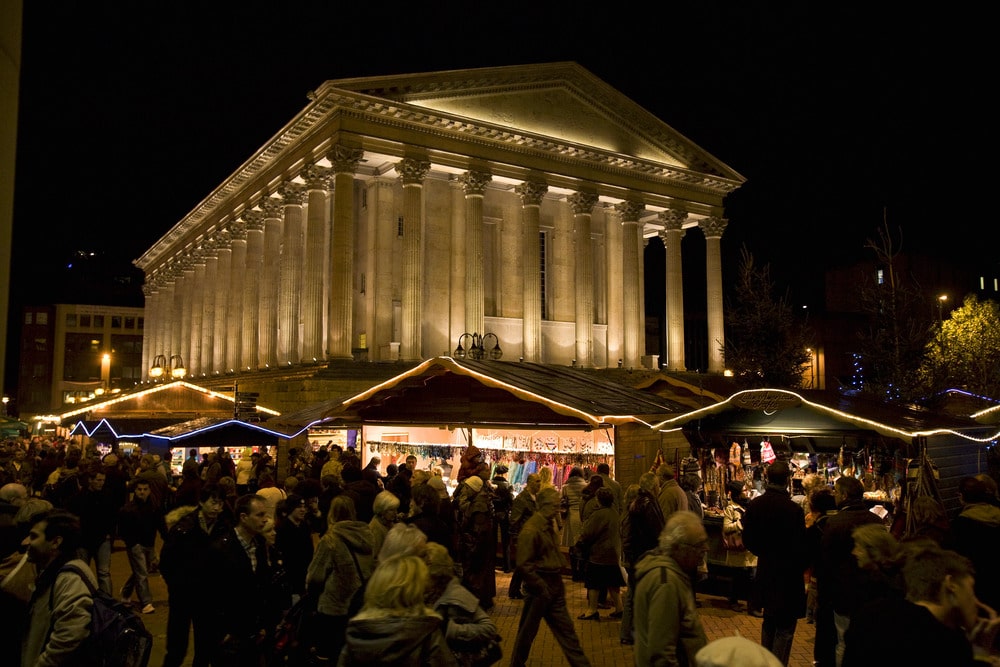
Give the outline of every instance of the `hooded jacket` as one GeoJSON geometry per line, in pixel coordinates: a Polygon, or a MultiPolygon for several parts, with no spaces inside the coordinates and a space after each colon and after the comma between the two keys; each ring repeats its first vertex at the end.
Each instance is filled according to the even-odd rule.
{"type": "Polygon", "coordinates": [[[368,523],[348,520],[334,523],[319,542],[306,574],[306,586],[308,591],[319,591],[317,611],[332,616],[347,616],[353,594],[369,579],[374,567],[373,539],[368,523]]]}
{"type": "Polygon", "coordinates": [[[442,616],[445,625],[443,629],[446,641],[453,650],[460,650],[466,647],[484,645],[491,639],[498,635],[498,630],[493,620],[481,607],[477,598],[453,576],[439,598],[433,604],[434,611],[442,616]]]}
{"type": "Polygon", "coordinates": [[[22,657],[21,664],[25,667],[38,667],[52,665],[85,665],[88,657],[79,655],[77,650],[82,642],[89,637],[93,597],[88,587],[79,574],[71,571],[57,571],[66,564],[73,565],[89,578],[91,585],[96,589],[98,584],[88,564],[77,558],[67,561],[58,561],[50,565],[50,569],[39,576],[38,585],[30,601],[30,625],[22,645],[22,657]]]}
{"type": "Polygon", "coordinates": [[[634,630],[635,638],[634,653],[636,665],[660,666],[695,665],[694,656],[708,641],[697,612],[693,588],[688,576],[671,556],[658,548],[647,553],[639,562],[636,568],[636,581],[634,599],[634,630]]]}
{"type": "Polygon", "coordinates": [[[996,565],[1000,540],[1000,508],[988,503],[973,503],[965,506],[952,523],[948,546],[971,560],[975,569],[975,589],[978,599],[995,609],[1000,602],[1000,574],[996,565]]]}
{"type": "Polygon", "coordinates": [[[381,664],[399,667],[419,666],[450,667],[456,663],[440,632],[441,619],[428,609],[424,615],[406,616],[373,616],[364,610],[348,623],[346,634],[346,644],[337,664],[341,667],[381,664]]]}

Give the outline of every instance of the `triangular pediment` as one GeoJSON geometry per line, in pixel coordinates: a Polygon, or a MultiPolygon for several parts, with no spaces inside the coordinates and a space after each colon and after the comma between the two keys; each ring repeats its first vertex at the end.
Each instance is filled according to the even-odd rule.
{"type": "Polygon", "coordinates": [[[426,109],[448,116],[550,138],[555,142],[587,147],[671,166],[743,180],[741,176],[659,119],[576,63],[561,63],[486,68],[329,81],[326,86],[426,109]]]}

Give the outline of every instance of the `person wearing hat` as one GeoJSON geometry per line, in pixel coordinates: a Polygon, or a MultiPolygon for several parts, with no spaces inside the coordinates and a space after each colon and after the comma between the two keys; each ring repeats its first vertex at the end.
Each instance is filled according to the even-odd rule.
{"type": "Polygon", "coordinates": [[[510,530],[510,516],[513,503],[513,488],[505,476],[510,471],[506,465],[500,464],[495,467],[492,482],[494,489],[493,507],[494,515],[494,521],[499,530],[502,558],[502,570],[506,573],[510,572],[512,562],[510,530]]]}
{"type": "Polygon", "coordinates": [[[738,634],[734,636],[718,638],[710,642],[696,653],[695,660],[696,667],[729,667],[733,665],[739,665],[743,667],[779,667],[783,665],[774,654],[760,645],[738,634]]]}
{"type": "Polygon", "coordinates": [[[492,508],[492,486],[488,483],[489,467],[483,463],[475,474],[465,479],[455,493],[458,507],[457,516],[461,518],[457,523],[458,547],[463,569],[462,584],[476,596],[484,610],[488,611],[493,608],[496,591],[495,565],[496,539],[492,508]]]}
{"type": "Polygon", "coordinates": [[[783,665],[788,663],[797,619],[805,617],[806,603],[803,575],[808,563],[808,551],[803,508],[791,499],[789,490],[790,468],[784,460],[771,463],[766,472],[768,483],[764,494],[752,500],[743,516],[743,545],[757,557],[757,569],[753,584],[753,601],[763,609],[761,645],[773,652],[783,665]]]}

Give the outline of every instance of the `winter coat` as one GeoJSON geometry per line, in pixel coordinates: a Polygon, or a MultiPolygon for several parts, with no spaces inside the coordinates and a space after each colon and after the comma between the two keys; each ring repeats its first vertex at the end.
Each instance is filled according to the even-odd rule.
{"type": "Polygon", "coordinates": [[[306,574],[306,589],[311,592],[318,592],[317,608],[321,613],[332,616],[347,616],[353,594],[369,579],[374,568],[374,558],[371,531],[365,522],[347,520],[334,523],[318,544],[306,574]]]}
{"type": "Polygon", "coordinates": [[[137,544],[151,548],[155,546],[155,540],[158,532],[165,532],[163,512],[150,496],[146,501],[130,500],[120,511],[118,517],[118,534],[128,548],[137,544]]]}
{"type": "Polygon", "coordinates": [[[755,600],[763,607],[767,615],[787,619],[805,617],[806,597],[803,582],[803,574],[808,564],[808,559],[804,513],[801,507],[791,499],[787,489],[769,485],[764,494],[751,501],[743,517],[743,542],[747,549],[757,556],[757,571],[754,583],[755,600]]]}
{"type": "Polygon", "coordinates": [[[973,503],[965,506],[953,522],[947,542],[948,547],[969,558],[972,562],[975,569],[975,588],[978,599],[995,609],[1000,605],[1000,575],[996,563],[997,558],[1000,554],[1000,508],[988,503],[973,503]]]}
{"type": "Polygon", "coordinates": [[[657,547],[659,536],[665,524],[661,509],[657,500],[650,492],[641,488],[636,497],[627,510],[621,524],[623,558],[627,566],[634,567],[638,562],[644,553],[657,547]]]}
{"type": "Polygon", "coordinates": [[[498,634],[497,626],[488,614],[482,609],[476,596],[463,586],[457,578],[453,577],[437,600],[431,606],[444,620],[443,630],[447,644],[454,651],[461,651],[484,645],[498,634]]]}
{"type": "Polygon", "coordinates": [[[231,524],[221,514],[212,527],[210,533],[206,533],[200,522],[201,511],[199,506],[184,506],[171,511],[166,517],[167,537],[160,552],[160,572],[168,586],[170,596],[179,595],[200,596],[215,586],[217,573],[208,571],[206,564],[212,544],[222,539],[229,531],[231,524]]]}
{"type": "MultiPolygon", "coordinates": [[[[82,642],[88,638],[93,598],[87,585],[76,572],[57,572],[66,562],[58,561],[39,576],[37,588],[31,598],[29,629],[22,643],[21,667],[43,667],[87,664],[87,656],[74,655],[82,642]]],[[[97,582],[88,564],[78,558],[67,562],[83,572],[96,590],[97,582]]]]}
{"type": "Polygon", "coordinates": [[[577,543],[583,547],[588,556],[588,562],[605,565],[619,565],[621,553],[620,523],[618,513],[611,507],[600,507],[585,522],[577,543]]]}
{"type": "Polygon", "coordinates": [[[830,605],[836,613],[848,616],[856,609],[859,601],[859,569],[856,558],[851,554],[854,544],[852,532],[858,526],[870,523],[881,523],[881,519],[869,511],[861,500],[853,501],[849,500],[841,503],[835,513],[830,513],[820,542],[820,556],[817,562],[816,573],[820,604],[830,605]]]}
{"type": "Polygon", "coordinates": [[[582,492],[586,484],[582,477],[574,476],[567,479],[561,489],[561,501],[567,508],[567,515],[564,522],[562,544],[564,546],[573,546],[582,528],[581,510],[582,506],[582,492]]]}
{"type": "Polygon", "coordinates": [[[634,607],[635,664],[652,667],[680,665],[694,667],[696,653],[708,642],[696,609],[693,587],[689,578],[675,560],[659,548],[646,554],[638,563],[635,577],[636,581],[633,601],[634,607]]]}
{"type": "Polygon", "coordinates": [[[670,515],[679,510],[689,510],[688,504],[687,495],[675,479],[663,481],[659,492],[658,501],[665,520],[669,519],[670,515]]]}
{"type": "Polygon", "coordinates": [[[253,568],[247,552],[233,528],[220,540],[214,544],[210,553],[209,570],[214,573],[223,573],[239,584],[228,588],[224,595],[208,596],[204,604],[215,605],[219,627],[223,634],[229,634],[240,640],[256,635],[263,629],[269,630],[270,611],[267,604],[272,600],[271,587],[274,569],[268,559],[266,542],[259,535],[253,538],[256,548],[256,569],[253,568]]]}
{"type": "Polygon", "coordinates": [[[440,630],[441,619],[429,609],[422,615],[400,616],[386,616],[379,612],[374,613],[363,611],[349,621],[346,631],[346,644],[337,663],[338,667],[366,666],[375,664],[390,665],[397,667],[450,667],[456,664],[440,630]]]}

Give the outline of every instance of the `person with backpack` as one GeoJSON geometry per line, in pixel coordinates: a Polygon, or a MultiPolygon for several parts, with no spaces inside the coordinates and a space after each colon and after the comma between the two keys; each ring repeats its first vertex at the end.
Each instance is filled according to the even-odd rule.
{"type": "Polygon", "coordinates": [[[59,510],[52,510],[33,516],[31,529],[22,544],[27,547],[27,559],[36,566],[38,573],[35,589],[29,602],[29,628],[23,639],[21,665],[25,667],[82,664],[79,653],[90,634],[91,611],[94,603],[93,590],[97,589],[97,582],[88,564],[75,557],[80,544],[81,534],[79,519],[71,513],[59,510]],[[65,565],[75,566],[76,572],[64,569],[65,565]]]}
{"type": "Polygon", "coordinates": [[[317,656],[336,663],[345,642],[345,630],[347,622],[360,609],[364,588],[374,569],[373,539],[367,523],[357,520],[353,499],[345,495],[339,495],[332,500],[328,514],[328,529],[318,543],[306,576],[306,592],[316,603],[317,614],[315,632],[317,656]]]}

